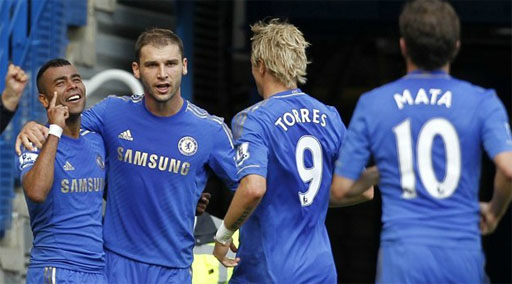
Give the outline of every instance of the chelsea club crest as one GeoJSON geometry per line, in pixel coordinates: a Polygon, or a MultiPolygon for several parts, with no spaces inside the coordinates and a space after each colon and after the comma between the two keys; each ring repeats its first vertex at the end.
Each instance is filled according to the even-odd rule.
{"type": "Polygon", "coordinates": [[[178,148],[181,153],[182,154],[186,156],[190,156],[194,155],[197,151],[198,147],[197,141],[192,137],[188,136],[184,136],[186,137],[181,138],[178,143],[178,148]]]}

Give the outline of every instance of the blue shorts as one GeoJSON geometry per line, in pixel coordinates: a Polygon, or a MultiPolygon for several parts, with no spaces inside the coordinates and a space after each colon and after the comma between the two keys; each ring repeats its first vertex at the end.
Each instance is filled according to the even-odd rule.
{"type": "Polygon", "coordinates": [[[469,249],[438,247],[408,244],[385,244],[381,245],[377,267],[377,276],[376,283],[484,283],[486,278],[484,270],[485,261],[485,257],[481,249],[469,249]]]}
{"type": "Polygon", "coordinates": [[[108,284],[105,274],[101,273],[88,273],[60,268],[52,267],[46,267],[42,268],[36,267],[29,267],[27,272],[26,281],[27,284],[45,284],[64,283],[68,284],[77,283],[83,284],[87,283],[108,284]]]}
{"type": "Polygon", "coordinates": [[[105,250],[106,258],[106,271],[108,282],[110,284],[118,284],[143,283],[148,284],[173,283],[182,284],[191,283],[192,279],[190,268],[172,268],[149,264],[143,262],[139,262],[132,259],[121,256],[109,250],[105,250]]]}

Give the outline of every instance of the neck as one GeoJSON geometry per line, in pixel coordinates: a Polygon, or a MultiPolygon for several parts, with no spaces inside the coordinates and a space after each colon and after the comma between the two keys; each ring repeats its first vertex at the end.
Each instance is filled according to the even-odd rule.
{"type": "Polygon", "coordinates": [[[145,100],[144,98],[146,108],[150,111],[153,115],[161,117],[167,117],[171,116],[175,114],[180,110],[183,105],[184,101],[179,92],[177,92],[170,100],[162,102],[156,100],[150,95],[145,94],[145,100]]]}
{"type": "MultiPolygon", "coordinates": [[[[406,64],[407,72],[408,73],[418,70],[423,70],[417,66],[413,63],[412,64],[411,60],[406,60],[406,64]]],[[[450,64],[448,63],[443,66],[437,69],[437,70],[441,70],[447,73],[448,75],[450,72],[450,64]]]]}
{"type": "Polygon", "coordinates": [[[76,115],[70,115],[70,116],[66,121],[66,125],[64,129],[63,130],[63,134],[65,135],[76,139],[79,138],[80,132],[80,125],[81,121],[80,114],[76,115]]]}
{"type": "Polygon", "coordinates": [[[270,98],[272,96],[278,93],[298,88],[296,84],[294,84],[291,88],[287,87],[282,83],[273,78],[272,79],[267,81],[263,83],[263,94],[262,94],[264,99],[270,98]]]}

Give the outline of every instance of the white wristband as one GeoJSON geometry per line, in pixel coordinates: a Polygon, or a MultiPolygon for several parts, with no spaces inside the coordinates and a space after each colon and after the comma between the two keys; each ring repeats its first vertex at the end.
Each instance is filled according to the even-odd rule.
{"type": "Polygon", "coordinates": [[[59,138],[60,138],[63,132],[63,128],[58,125],[54,124],[51,124],[49,128],[49,130],[48,134],[50,135],[50,134],[55,136],[59,138]]]}
{"type": "Polygon", "coordinates": [[[219,227],[219,228],[214,238],[215,240],[216,241],[224,245],[225,245],[230,241],[232,236],[234,233],[234,231],[232,231],[226,228],[223,221],[219,227]]]}

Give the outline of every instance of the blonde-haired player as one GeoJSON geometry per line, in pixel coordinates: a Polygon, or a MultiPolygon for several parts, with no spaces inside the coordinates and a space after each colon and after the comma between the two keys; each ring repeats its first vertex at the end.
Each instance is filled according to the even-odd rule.
{"type": "MultiPolygon", "coordinates": [[[[295,26],[275,20],[260,22],[252,26],[252,72],[259,93],[264,100],[239,113],[233,120],[232,129],[236,139],[238,176],[241,181],[226,216],[217,233],[214,254],[225,266],[235,266],[230,283],[336,283],[337,277],[328,236],[324,222],[329,202],[329,189],[335,162],[345,131],[345,127],[336,109],[325,105],[297,88],[297,83],[305,83],[307,60],[305,49],[309,44],[295,26]],[[228,247],[236,248],[231,243],[231,235],[243,224],[240,230],[240,247],[235,259],[226,258],[228,247]]],[[[342,202],[364,201],[365,197],[342,202]]],[[[374,192],[372,187],[368,192],[370,198],[374,192]]]]}

